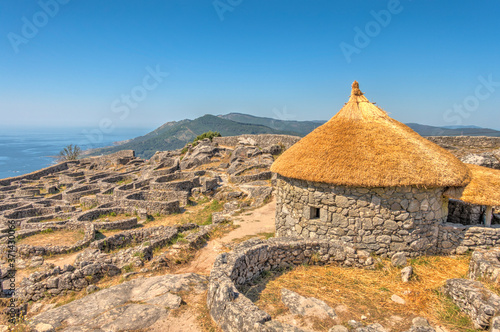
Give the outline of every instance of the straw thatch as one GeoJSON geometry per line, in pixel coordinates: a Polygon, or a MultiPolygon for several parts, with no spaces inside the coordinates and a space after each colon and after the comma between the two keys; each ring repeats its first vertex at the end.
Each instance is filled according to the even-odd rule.
{"type": "Polygon", "coordinates": [[[403,186],[411,185],[429,187],[463,186],[470,182],[470,173],[467,167],[449,152],[424,138],[405,125],[391,118],[382,110],[370,102],[359,89],[358,83],[354,81],[351,96],[347,104],[333,117],[326,123],[309,134],[282,154],[272,165],[271,170],[285,177],[339,185],[370,187],[403,186]]]}
{"type": "Polygon", "coordinates": [[[458,199],[467,203],[490,206],[500,206],[500,170],[469,164],[464,164],[470,169],[472,176],[471,182],[464,188],[451,188],[446,191],[444,195],[451,198],[458,199]]]}

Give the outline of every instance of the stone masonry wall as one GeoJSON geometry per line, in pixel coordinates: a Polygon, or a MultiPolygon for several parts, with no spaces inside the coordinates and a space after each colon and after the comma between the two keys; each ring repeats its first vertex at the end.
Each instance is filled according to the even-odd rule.
{"type": "Polygon", "coordinates": [[[239,286],[257,277],[264,271],[295,266],[302,264],[338,264],[342,266],[373,267],[374,261],[367,251],[355,250],[352,246],[341,241],[306,240],[298,238],[273,238],[268,240],[252,239],[240,244],[233,252],[221,254],[217,257],[210,275],[207,305],[211,316],[224,331],[264,331],[268,332],[289,331],[303,331],[303,330],[272,320],[270,315],[256,306],[238,290],[239,286]]]}
{"type": "Polygon", "coordinates": [[[341,186],[333,187],[326,184],[308,182],[277,176],[276,236],[298,236],[308,239],[339,239],[353,244],[358,248],[368,250],[382,256],[390,256],[396,252],[405,251],[410,257],[435,252],[438,238],[439,224],[445,221],[447,216],[447,199],[442,196],[443,188],[423,189],[413,187],[369,188],[357,188],[341,186]]]}
{"type": "Polygon", "coordinates": [[[78,164],[78,161],[73,161],[67,162],[60,163],[56,165],[50,166],[34,172],[27,174],[14,177],[7,178],[0,180],[0,186],[7,186],[12,183],[16,184],[15,183],[22,180],[36,180],[42,177],[68,169],[68,165],[78,164]]]}
{"type": "Polygon", "coordinates": [[[475,225],[465,225],[459,224],[445,223],[439,225],[438,244],[437,252],[444,254],[463,254],[469,250],[473,250],[477,248],[486,248],[500,246],[500,226],[496,225],[492,227],[479,226],[475,225]]]}
{"type": "Polygon", "coordinates": [[[500,148],[500,137],[478,136],[429,136],[425,138],[432,142],[445,148],[449,146],[462,146],[468,148],[474,147],[479,148],[500,148]]]}
{"type": "Polygon", "coordinates": [[[248,134],[248,135],[231,136],[223,137],[214,137],[211,141],[220,144],[218,145],[230,146],[234,146],[238,145],[240,139],[251,139],[256,142],[257,146],[264,147],[280,143],[284,145],[287,149],[296,143],[302,138],[298,136],[282,135],[265,134],[253,135],[248,134]]]}

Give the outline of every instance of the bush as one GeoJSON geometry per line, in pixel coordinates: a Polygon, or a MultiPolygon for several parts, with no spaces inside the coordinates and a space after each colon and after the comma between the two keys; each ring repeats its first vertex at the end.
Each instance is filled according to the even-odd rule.
{"type": "MultiPolygon", "coordinates": [[[[193,141],[192,143],[191,143],[193,147],[197,145],[199,141],[205,139],[205,138],[209,138],[211,141],[213,138],[214,137],[221,137],[221,135],[219,132],[215,132],[209,131],[197,136],[193,141]]],[[[186,150],[187,152],[187,148],[185,148],[186,150]]],[[[184,149],[183,150],[184,152],[184,149]]]]}
{"type": "Polygon", "coordinates": [[[62,161],[77,160],[79,156],[81,153],[81,148],[77,145],[70,144],[60,151],[59,156],[59,160],[62,161]]]}

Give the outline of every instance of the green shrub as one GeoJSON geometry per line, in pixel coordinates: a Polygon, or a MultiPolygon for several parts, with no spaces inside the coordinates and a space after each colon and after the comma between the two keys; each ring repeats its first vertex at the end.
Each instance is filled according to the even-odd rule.
{"type": "Polygon", "coordinates": [[[198,143],[198,141],[208,138],[212,141],[213,137],[221,137],[221,135],[219,132],[215,132],[209,131],[197,136],[192,142],[193,146],[196,146],[198,143]]]}

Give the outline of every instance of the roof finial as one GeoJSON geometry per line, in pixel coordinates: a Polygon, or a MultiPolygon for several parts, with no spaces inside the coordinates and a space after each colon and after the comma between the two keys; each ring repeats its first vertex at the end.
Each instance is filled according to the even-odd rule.
{"type": "Polygon", "coordinates": [[[352,90],[351,95],[353,95],[360,96],[364,94],[360,91],[359,87],[359,83],[356,81],[354,81],[352,85],[352,90]]]}

